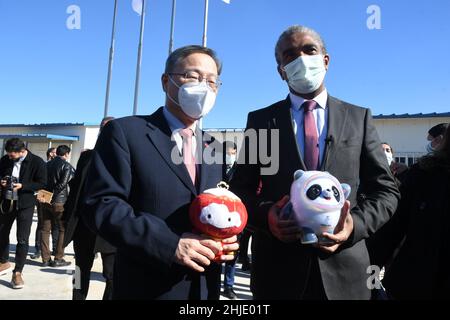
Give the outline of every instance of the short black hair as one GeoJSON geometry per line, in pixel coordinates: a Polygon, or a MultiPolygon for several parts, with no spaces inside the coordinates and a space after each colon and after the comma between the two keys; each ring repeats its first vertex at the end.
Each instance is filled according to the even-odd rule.
{"type": "Polygon", "coordinates": [[[166,74],[170,73],[174,71],[175,67],[179,62],[187,57],[192,54],[197,53],[202,53],[208,55],[215,61],[218,71],[218,75],[220,75],[222,70],[222,63],[218,57],[215,51],[209,48],[197,45],[189,45],[187,46],[181,47],[172,52],[166,60],[165,71],[166,74]]]}
{"type": "Polygon", "coordinates": [[[21,139],[17,138],[12,138],[6,141],[5,148],[6,152],[20,152],[25,150],[26,149],[26,145],[25,144],[21,139]]]}
{"type": "Polygon", "coordinates": [[[115,117],[109,116],[104,117],[101,121],[100,126],[100,130],[103,129],[104,126],[110,121],[115,120],[115,117]]]}
{"type": "Polygon", "coordinates": [[[54,152],[56,148],[52,147],[48,149],[46,153],[47,157],[49,157],[51,152],[54,152]]]}
{"type": "Polygon", "coordinates": [[[449,123],[442,123],[432,127],[428,132],[433,138],[435,138],[441,135],[445,135],[444,134],[446,130],[449,125],[449,123]]]}
{"type": "Polygon", "coordinates": [[[224,141],[223,143],[223,147],[225,151],[230,148],[234,150],[237,150],[237,148],[236,144],[232,141],[224,141]]]}
{"type": "Polygon", "coordinates": [[[71,152],[71,148],[66,145],[61,145],[59,146],[58,146],[56,150],[56,154],[59,156],[63,156],[71,152]]]}
{"type": "Polygon", "coordinates": [[[392,155],[394,153],[393,150],[392,146],[388,143],[386,142],[382,142],[381,145],[385,145],[389,146],[389,147],[391,150],[392,155]]]}

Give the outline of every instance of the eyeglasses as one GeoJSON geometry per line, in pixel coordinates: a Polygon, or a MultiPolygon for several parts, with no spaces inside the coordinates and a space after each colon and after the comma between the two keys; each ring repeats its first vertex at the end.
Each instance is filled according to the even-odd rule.
{"type": "Polygon", "coordinates": [[[210,88],[214,90],[218,90],[222,83],[219,77],[217,76],[212,75],[205,77],[198,73],[199,72],[191,71],[187,71],[189,72],[181,73],[167,73],[170,75],[177,75],[182,77],[185,81],[190,82],[194,82],[198,83],[202,82],[206,79],[207,84],[210,88]]]}

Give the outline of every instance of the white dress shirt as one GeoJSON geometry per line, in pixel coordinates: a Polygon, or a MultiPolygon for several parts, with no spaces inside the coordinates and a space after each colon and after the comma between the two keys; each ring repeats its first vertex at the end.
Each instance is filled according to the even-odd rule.
{"type": "Polygon", "coordinates": [[[20,182],[19,179],[20,175],[20,171],[23,160],[24,162],[25,157],[21,157],[17,162],[14,162],[14,168],[13,166],[12,176],[16,178],[18,182],[20,182]]]}
{"type": "MultiPolygon", "coordinates": [[[[318,104],[317,108],[313,110],[313,115],[315,119],[318,133],[319,151],[319,167],[322,163],[326,145],[328,117],[327,101],[328,97],[327,91],[326,89],[313,99],[318,104]]],[[[291,93],[289,95],[291,102],[291,112],[293,124],[293,127],[299,150],[303,159],[304,159],[304,111],[301,107],[306,100],[301,97],[291,93]]]]}
{"type": "MultiPolygon", "coordinates": [[[[172,131],[171,140],[175,141],[178,149],[181,156],[182,154],[183,144],[182,137],[180,133],[180,130],[187,128],[183,123],[168,110],[166,106],[163,109],[163,113],[168,123],[170,130],[172,131]]],[[[197,142],[195,137],[196,135],[196,130],[197,120],[191,128],[193,131],[192,148],[192,152],[195,159],[196,157],[196,150],[197,142]]]]}

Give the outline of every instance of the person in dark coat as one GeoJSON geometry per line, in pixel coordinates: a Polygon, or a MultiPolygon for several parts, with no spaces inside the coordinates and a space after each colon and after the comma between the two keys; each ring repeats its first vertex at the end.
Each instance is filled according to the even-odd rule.
{"type": "Polygon", "coordinates": [[[438,149],[421,159],[409,169],[400,188],[402,196],[397,212],[392,217],[370,240],[369,250],[372,263],[386,269],[382,283],[389,298],[401,300],[420,299],[449,299],[450,285],[450,276],[448,272],[448,257],[450,249],[450,131],[448,128],[438,149]]]}
{"type": "MultiPolygon", "coordinates": [[[[71,192],[64,208],[65,212],[63,219],[66,226],[66,230],[64,242],[64,248],[73,240],[75,256],[75,261],[79,275],[78,281],[75,285],[73,291],[73,300],[85,300],[88,294],[91,271],[96,253],[100,252],[103,266],[103,276],[106,280],[106,284],[103,296],[103,300],[108,300],[112,299],[113,285],[114,255],[115,257],[116,248],[102,238],[91,231],[80,218],[83,208],[82,204],[84,193],[86,187],[85,183],[88,170],[93,154],[93,150],[87,150],[82,152],[78,161],[75,175],[70,184],[71,192]]],[[[100,124],[100,132],[108,121],[115,119],[112,117],[105,117],[100,124]]]]}
{"type": "MultiPolygon", "coordinates": [[[[110,121],[102,131],[96,144],[86,184],[85,209],[81,216],[91,229],[117,248],[114,276],[113,299],[198,300],[207,298],[208,292],[204,273],[220,251],[226,252],[238,250],[237,237],[232,237],[221,242],[193,233],[193,226],[189,219],[188,211],[192,200],[206,189],[215,188],[222,179],[222,163],[206,161],[205,155],[215,156],[213,140],[198,127],[198,120],[208,113],[213,106],[219,89],[221,65],[214,51],[208,48],[193,45],[178,48],[167,58],[165,71],[161,78],[163,88],[167,96],[165,106],[158,109],[151,115],[127,117],[110,121]]],[[[229,254],[221,254],[220,261],[227,261],[234,258],[229,254]]]]}
{"type": "Polygon", "coordinates": [[[249,215],[249,225],[255,229],[252,239],[252,257],[251,288],[254,299],[367,300],[371,298],[371,291],[367,286],[367,272],[370,262],[365,240],[377,231],[395,213],[400,194],[381,148],[381,142],[373,122],[370,109],[359,107],[335,98],[327,93],[324,80],[330,61],[324,42],[317,32],[304,26],[290,26],[280,37],[276,45],[276,59],[278,72],[289,88],[289,95],[284,99],[269,106],[249,113],[247,121],[245,147],[241,148],[237,169],[231,182],[231,188],[246,204],[249,215]],[[319,243],[315,246],[301,244],[302,231],[294,219],[283,219],[279,213],[288,201],[294,174],[298,169],[326,171],[336,177],[340,182],[349,184],[352,191],[341,211],[341,218],[333,234],[324,233],[330,244],[319,243]],[[359,194],[366,196],[363,200],[359,194]]]}
{"type": "Polygon", "coordinates": [[[0,277],[12,269],[9,259],[9,255],[10,245],[9,241],[10,231],[15,220],[17,227],[17,243],[15,259],[15,265],[12,276],[11,284],[12,288],[17,289],[23,288],[25,284],[22,273],[24,267],[29,246],[29,240],[36,201],[35,193],[46,185],[47,181],[47,171],[44,160],[27,150],[24,142],[17,138],[12,138],[7,141],[5,145],[6,155],[0,159],[0,178],[1,182],[0,217],[0,277]]]}

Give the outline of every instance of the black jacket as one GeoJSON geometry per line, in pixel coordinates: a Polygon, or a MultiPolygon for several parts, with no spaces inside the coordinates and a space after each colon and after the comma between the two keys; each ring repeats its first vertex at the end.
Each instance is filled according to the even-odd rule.
{"type": "MultiPolygon", "coordinates": [[[[272,143],[270,138],[253,141],[253,146],[268,148],[258,153],[258,163],[244,165],[240,155],[236,171],[231,182],[231,188],[246,204],[249,214],[249,224],[257,230],[253,235],[253,240],[251,286],[255,299],[302,299],[302,291],[306,288],[311,273],[320,275],[328,299],[370,299],[371,293],[366,284],[368,276],[366,271],[370,264],[368,252],[364,240],[377,231],[390,217],[396,210],[399,197],[399,193],[381,147],[381,143],[372,121],[370,110],[352,105],[328,96],[328,138],[323,162],[320,170],[327,171],[336,177],[340,182],[350,184],[352,191],[349,198],[354,225],[352,236],[334,254],[326,254],[313,247],[296,243],[286,244],[275,238],[269,230],[267,218],[269,209],[272,204],[289,194],[294,172],[299,169],[306,170],[304,162],[298,149],[293,127],[290,109],[291,103],[289,98],[266,108],[252,112],[248,116],[247,129],[265,129],[269,131],[268,136],[279,134],[279,140],[272,143]],[[267,165],[264,157],[269,151],[273,159],[278,158],[278,169],[275,174],[261,174],[260,168],[268,170],[272,163],[267,165]],[[260,195],[255,195],[261,181],[262,187],[260,195]],[[367,196],[364,200],[357,196],[362,193],[367,196]]],[[[246,152],[251,147],[247,145],[246,152]]]]}
{"type": "MultiPolygon", "coordinates": [[[[213,188],[222,180],[222,165],[202,163],[199,167],[199,184],[194,186],[184,163],[173,162],[173,154],[178,152],[175,141],[171,140],[171,132],[161,108],[149,116],[137,116],[118,119],[109,122],[102,131],[97,142],[86,182],[86,210],[81,211],[83,218],[89,227],[117,248],[114,273],[114,299],[194,299],[207,298],[206,283],[204,276],[176,263],[174,257],[180,237],[184,232],[192,232],[193,227],[189,220],[188,209],[191,202],[199,193],[206,189],[213,188]]],[[[209,154],[210,142],[197,140],[197,146],[201,147],[205,154],[209,154]]],[[[201,140],[201,133],[198,129],[196,137],[201,140]]]]}
{"type": "Polygon", "coordinates": [[[386,267],[383,284],[392,299],[448,299],[450,290],[450,276],[448,270],[448,257],[450,250],[450,172],[449,167],[445,168],[423,169],[417,164],[409,169],[400,188],[402,195],[399,208],[390,221],[385,224],[368,242],[372,264],[386,267]]]}
{"type": "Polygon", "coordinates": [[[63,247],[66,247],[74,238],[78,238],[84,242],[86,246],[94,248],[94,252],[109,253],[113,253],[117,250],[104,239],[93,233],[86,227],[82,219],[80,219],[83,208],[82,202],[84,198],[84,193],[86,186],[86,177],[93,154],[93,150],[88,150],[83,152],[82,152],[78,161],[74,177],[69,183],[70,187],[70,192],[67,200],[64,206],[64,210],[63,219],[65,223],[65,234],[63,247]]]}
{"type": "MultiPolygon", "coordinates": [[[[19,181],[23,186],[18,193],[19,197],[18,206],[19,209],[29,208],[35,206],[36,202],[35,192],[45,187],[47,180],[47,172],[44,160],[28,151],[28,154],[21,165],[19,181]]],[[[13,170],[14,162],[6,155],[0,159],[0,178],[7,176],[11,176],[13,170]]]]}
{"type": "Polygon", "coordinates": [[[48,174],[46,191],[47,190],[53,193],[52,203],[65,203],[67,199],[69,192],[69,182],[72,178],[74,174],[74,169],[70,163],[58,156],[54,158],[54,159],[47,163],[47,172],[48,174]]]}

